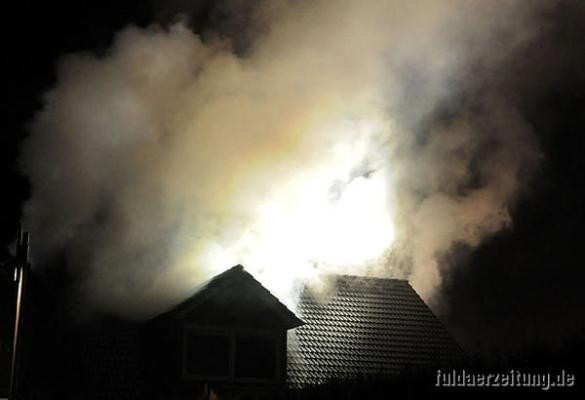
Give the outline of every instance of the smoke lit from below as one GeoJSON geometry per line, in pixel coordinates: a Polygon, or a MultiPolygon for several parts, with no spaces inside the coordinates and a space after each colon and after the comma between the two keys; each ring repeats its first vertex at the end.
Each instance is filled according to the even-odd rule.
{"type": "Polygon", "coordinates": [[[382,255],[391,248],[394,237],[391,176],[387,162],[376,160],[378,164],[364,165],[364,160],[371,156],[363,141],[371,138],[371,132],[377,128],[371,121],[361,121],[345,127],[364,134],[352,143],[338,143],[319,156],[320,162],[310,168],[291,171],[291,179],[286,182],[280,181],[273,192],[269,194],[256,205],[254,221],[235,242],[225,247],[215,244],[204,254],[205,264],[224,267],[241,263],[260,281],[292,306],[294,302],[291,291],[295,284],[314,282],[327,273],[357,273],[380,263],[382,255]]]}
{"type": "Polygon", "coordinates": [[[43,106],[30,125],[31,134],[23,145],[22,167],[31,183],[31,197],[24,209],[24,224],[33,236],[33,261],[37,268],[62,259],[78,281],[82,300],[94,308],[137,317],[152,315],[187,297],[202,282],[238,263],[291,306],[297,285],[333,273],[370,274],[412,277],[414,286],[427,298],[440,283],[439,259],[455,242],[474,246],[509,223],[507,208],[520,189],[523,175],[536,163],[529,128],[497,89],[484,90],[483,79],[491,78],[490,68],[530,37],[524,3],[511,1],[495,9],[490,1],[462,2],[419,0],[414,8],[395,1],[283,3],[273,9],[264,4],[250,23],[269,27],[241,54],[232,51],[229,40],[201,39],[182,24],[144,29],[129,27],[118,34],[109,50],[100,56],[85,53],[66,56],[58,64],[56,85],[43,96],[43,106]],[[458,92],[475,89],[478,106],[467,110],[455,100],[458,92]],[[490,51],[492,41],[508,35],[496,54],[490,51]],[[486,76],[467,67],[479,59],[486,76]]]}

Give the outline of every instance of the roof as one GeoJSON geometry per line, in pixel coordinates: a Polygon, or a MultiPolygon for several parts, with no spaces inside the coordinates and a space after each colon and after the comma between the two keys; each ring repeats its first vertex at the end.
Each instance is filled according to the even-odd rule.
{"type": "Polygon", "coordinates": [[[333,277],[333,293],[325,301],[319,301],[307,288],[302,292],[297,311],[306,324],[289,334],[288,355],[288,372],[289,384],[293,387],[322,383],[327,380],[378,374],[390,374],[400,372],[403,368],[429,366],[463,359],[464,353],[445,328],[406,280],[371,278],[344,275],[333,277]]]}
{"type": "Polygon", "coordinates": [[[224,317],[235,322],[239,319],[254,318],[261,314],[275,319],[277,324],[286,329],[297,327],[305,323],[292,312],[240,265],[236,265],[211,279],[199,287],[192,296],[165,313],[155,319],[159,320],[169,318],[186,319],[211,305],[221,307],[224,313],[224,317]]]}

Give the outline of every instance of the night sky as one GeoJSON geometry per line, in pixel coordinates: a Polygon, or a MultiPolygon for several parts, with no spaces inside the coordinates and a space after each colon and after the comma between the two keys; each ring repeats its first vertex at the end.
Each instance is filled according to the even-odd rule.
{"type": "Polygon", "coordinates": [[[584,122],[585,89],[583,23],[585,16],[585,8],[582,3],[563,1],[546,17],[547,25],[542,28],[538,40],[503,66],[500,79],[517,100],[537,135],[543,154],[543,160],[529,189],[513,206],[513,226],[494,236],[473,252],[463,247],[453,249],[451,256],[457,260],[458,267],[444,286],[450,314],[449,318],[463,334],[478,338],[490,349],[509,351],[537,343],[558,344],[568,336],[582,332],[585,320],[585,292],[583,288],[585,273],[582,251],[583,239],[582,231],[585,220],[585,159],[584,122]]]}
{"type": "MultiPolygon", "coordinates": [[[[542,158],[525,191],[510,205],[513,224],[488,238],[476,249],[463,244],[453,247],[445,257],[456,268],[445,271],[438,311],[442,320],[467,349],[489,355],[512,355],[541,346],[556,351],[565,343],[583,335],[585,327],[585,268],[582,231],[585,225],[585,3],[578,0],[559,0],[541,16],[542,24],[530,45],[497,66],[491,73],[490,85],[496,85],[511,98],[536,135],[542,158]]],[[[4,123],[1,148],[3,193],[1,203],[1,245],[3,258],[14,238],[23,203],[29,196],[28,180],[19,173],[18,159],[21,140],[27,136],[27,124],[41,105],[41,94],[55,84],[55,62],[65,54],[82,51],[103,52],[111,43],[115,33],[130,23],[144,27],[156,20],[163,24],[173,21],[177,12],[183,12],[196,32],[204,38],[218,34],[234,40],[236,51],[244,52],[248,42],[261,33],[243,29],[250,6],[239,6],[237,16],[221,1],[105,1],[96,2],[60,1],[51,2],[29,1],[12,2],[3,11],[3,45],[4,84],[2,92],[2,117],[4,123]]],[[[485,88],[469,86],[452,102],[470,113],[474,112],[473,97],[485,88]]],[[[436,110],[441,116],[453,110],[436,110]]]]}
{"type": "Polygon", "coordinates": [[[584,122],[585,88],[583,24],[585,11],[583,3],[563,1],[546,17],[547,25],[542,28],[538,40],[503,66],[500,78],[519,103],[528,120],[536,133],[543,152],[543,160],[529,189],[513,206],[513,226],[494,236],[472,253],[464,248],[454,249],[452,253],[459,265],[456,271],[445,284],[450,313],[449,319],[466,335],[478,338],[489,348],[506,352],[538,344],[557,345],[570,335],[582,334],[585,321],[584,263],[582,254],[583,238],[582,231],[585,221],[585,157],[584,122]]]}

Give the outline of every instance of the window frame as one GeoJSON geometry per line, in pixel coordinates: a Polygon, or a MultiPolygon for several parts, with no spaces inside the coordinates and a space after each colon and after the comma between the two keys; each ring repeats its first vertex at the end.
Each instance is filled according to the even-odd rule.
{"type": "Polygon", "coordinates": [[[185,324],[183,331],[182,356],[182,374],[184,379],[189,380],[204,380],[225,381],[229,381],[233,373],[232,357],[232,336],[228,330],[215,327],[206,327],[193,324],[185,324]],[[187,366],[187,350],[188,336],[194,334],[208,334],[219,336],[224,336],[228,338],[228,375],[224,376],[202,375],[189,373],[187,366]]]}
{"type": "Polygon", "coordinates": [[[218,326],[212,325],[203,325],[192,323],[186,323],[183,327],[182,360],[182,374],[184,380],[209,380],[226,382],[247,383],[259,383],[274,384],[280,382],[282,373],[282,332],[275,330],[218,326]],[[187,367],[187,340],[189,334],[211,334],[221,336],[227,336],[229,345],[228,376],[197,375],[189,373],[187,367]],[[275,357],[274,364],[274,375],[270,378],[237,377],[235,373],[236,353],[236,338],[238,335],[256,337],[264,337],[273,340],[275,357]]]}

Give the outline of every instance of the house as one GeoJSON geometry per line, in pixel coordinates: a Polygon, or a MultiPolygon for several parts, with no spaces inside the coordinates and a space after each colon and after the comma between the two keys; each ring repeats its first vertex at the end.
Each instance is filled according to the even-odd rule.
{"type": "Polygon", "coordinates": [[[45,325],[38,323],[34,331],[43,331],[30,353],[39,359],[29,360],[30,372],[21,398],[126,400],[141,399],[290,399],[291,389],[323,383],[331,379],[348,379],[366,374],[391,374],[413,366],[433,366],[460,358],[463,353],[450,335],[406,281],[348,276],[333,276],[332,292],[324,298],[316,296],[307,288],[302,292],[295,315],[239,264],[216,276],[195,290],[192,296],[152,320],[139,324],[108,317],[79,325],[73,324],[65,328],[53,318],[45,325]]]}
{"type": "MultiPolygon", "coordinates": [[[[186,385],[186,392],[192,392],[203,381],[222,397],[225,392],[231,395],[249,390],[249,394],[262,393],[271,394],[278,393],[287,387],[296,388],[323,383],[332,379],[350,379],[366,375],[398,374],[409,368],[433,367],[464,360],[464,353],[445,328],[406,280],[371,278],[344,275],[331,277],[331,290],[327,296],[315,295],[308,287],[303,290],[297,306],[297,317],[239,265],[217,276],[181,304],[149,323],[158,327],[150,332],[161,350],[155,365],[174,365],[171,369],[166,368],[164,392],[186,385]]],[[[154,376],[161,377],[161,371],[157,371],[154,376]]]]}
{"type": "Polygon", "coordinates": [[[146,327],[148,346],[152,351],[147,373],[150,381],[157,380],[156,391],[160,393],[162,398],[182,398],[197,393],[213,392],[220,398],[284,398],[287,386],[287,331],[302,325],[302,321],[239,265],[220,274],[199,288],[193,296],[148,323],[146,327]]]}

